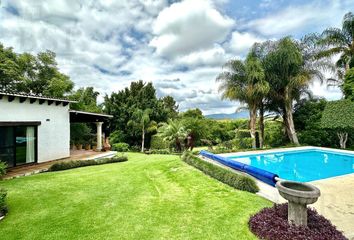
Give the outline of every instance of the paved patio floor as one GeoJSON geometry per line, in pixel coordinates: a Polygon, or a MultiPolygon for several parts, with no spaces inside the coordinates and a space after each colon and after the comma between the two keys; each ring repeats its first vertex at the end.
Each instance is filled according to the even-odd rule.
{"type": "Polygon", "coordinates": [[[60,162],[74,160],[86,160],[107,157],[112,156],[116,154],[117,153],[113,151],[103,152],[98,152],[91,150],[71,150],[70,153],[70,157],[62,159],[51,161],[36,164],[23,166],[19,166],[14,168],[9,169],[7,173],[3,178],[4,179],[9,179],[21,176],[25,176],[46,171],[47,171],[49,167],[55,163],[60,162]]]}

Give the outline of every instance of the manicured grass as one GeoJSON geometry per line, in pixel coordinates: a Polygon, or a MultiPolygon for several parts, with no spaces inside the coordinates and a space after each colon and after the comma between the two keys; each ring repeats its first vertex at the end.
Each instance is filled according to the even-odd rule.
{"type": "Polygon", "coordinates": [[[8,202],[10,211],[6,218],[0,222],[0,239],[143,239],[256,239],[253,234],[249,231],[247,223],[250,215],[255,213],[264,207],[271,206],[271,203],[253,194],[236,190],[209,177],[180,160],[179,156],[163,155],[146,155],[135,153],[128,153],[129,161],[120,163],[109,164],[41,174],[0,182],[0,187],[8,188],[8,202]]]}

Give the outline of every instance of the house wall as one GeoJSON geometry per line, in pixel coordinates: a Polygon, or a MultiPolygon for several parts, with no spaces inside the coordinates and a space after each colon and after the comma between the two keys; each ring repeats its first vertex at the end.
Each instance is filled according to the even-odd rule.
{"type": "Polygon", "coordinates": [[[61,104],[57,106],[54,103],[49,106],[47,101],[40,105],[38,100],[30,105],[29,99],[22,103],[19,102],[19,98],[17,96],[12,102],[8,102],[7,96],[4,96],[0,101],[0,122],[15,121],[39,121],[42,123],[38,127],[38,162],[43,162],[68,157],[70,156],[70,133],[69,110],[69,105],[65,106],[61,104]]]}

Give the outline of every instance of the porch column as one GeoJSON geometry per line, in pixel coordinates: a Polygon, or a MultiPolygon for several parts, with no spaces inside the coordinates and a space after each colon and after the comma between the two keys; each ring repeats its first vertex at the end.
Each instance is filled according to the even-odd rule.
{"type": "Polygon", "coordinates": [[[97,146],[96,150],[99,151],[103,150],[102,149],[102,126],[103,122],[96,122],[97,130],[97,146]]]}

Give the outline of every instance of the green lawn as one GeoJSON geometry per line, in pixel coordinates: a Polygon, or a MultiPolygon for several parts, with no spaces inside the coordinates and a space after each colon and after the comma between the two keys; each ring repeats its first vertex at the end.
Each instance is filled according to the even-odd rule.
{"type": "Polygon", "coordinates": [[[235,190],[206,176],[197,170],[181,161],[178,156],[162,155],[146,155],[135,153],[129,153],[127,162],[88,167],[58,172],[39,174],[0,182],[0,187],[8,188],[8,200],[10,211],[7,217],[0,224],[0,239],[135,239],[256,239],[248,229],[247,223],[250,215],[271,204],[267,201],[253,194],[235,190]]]}

